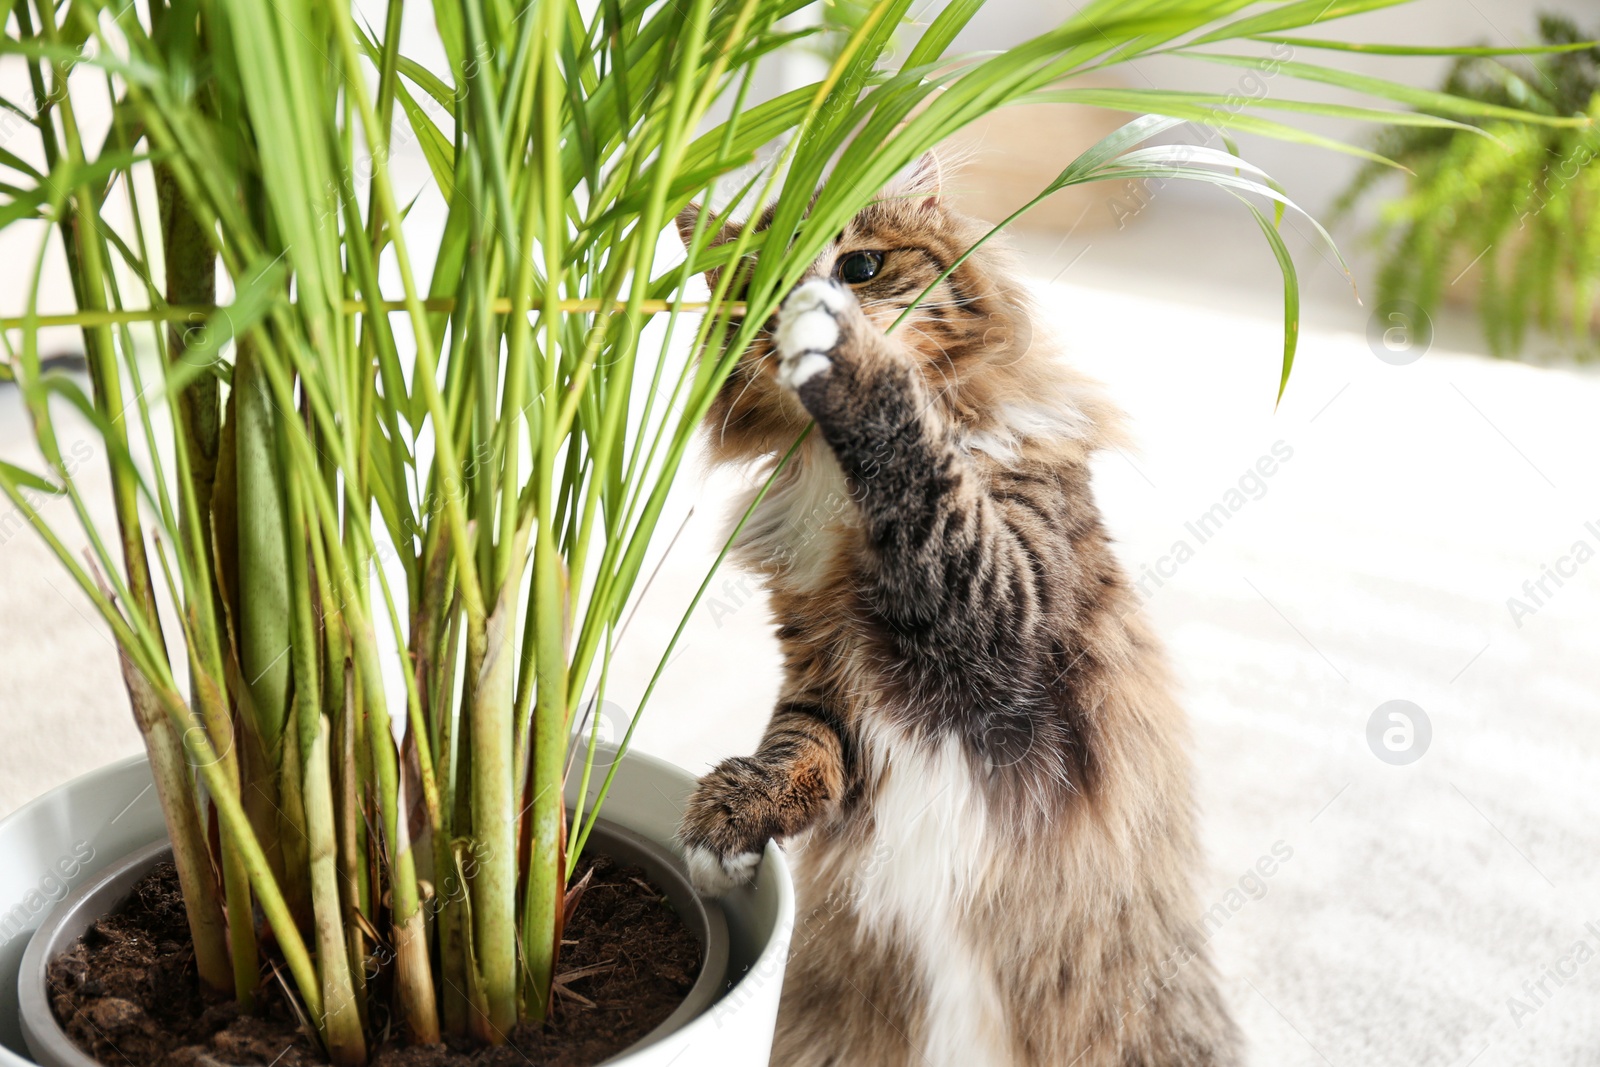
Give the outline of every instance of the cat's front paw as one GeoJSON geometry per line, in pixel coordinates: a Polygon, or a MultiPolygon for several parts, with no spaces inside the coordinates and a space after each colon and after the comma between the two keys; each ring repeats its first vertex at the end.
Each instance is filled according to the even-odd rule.
{"type": "Polygon", "coordinates": [[[836,353],[844,333],[842,320],[852,311],[857,310],[855,298],[837,283],[823,279],[814,279],[800,285],[787,297],[778,314],[775,335],[778,362],[777,379],[780,385],[797,392],[808,382],[833,370],[836,353]]]}
{"type": "Polygon", "coordinates": [[[768,840],[773,836],[771,792],[758,765],[751,759],[735,759],[726,761],[701,779],[689,800],[680,830],[689,873],[697,891],[715,898],[752,881],[768,840]]]}

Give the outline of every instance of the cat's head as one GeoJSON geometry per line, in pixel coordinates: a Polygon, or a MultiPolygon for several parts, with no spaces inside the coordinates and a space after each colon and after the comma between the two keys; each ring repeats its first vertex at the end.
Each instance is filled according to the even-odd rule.
{"type": "MultiPolygon", "coordinates": [[[[921,367],[931,390],[954,418],[977,433],[989,431],[1008,397],[1038,396],[1042,363],[1035,351],[1034,321],[1018,275],[1005,255],[988,243],[969,256],[923,298],[891,334],[921,367]]],[[[823,249],[805,277],[830,277],[850,288],[871,320],[886,331],[918,296],[989,231],[990,226],[959,214],[946,199],[940,162],[929,153],[902,172],[823,249]]],[[[747,458],[787,448],[809,419],[795,398],[777,385],[769,322],[730,374],[707,416],[712,451],[721,459],[747,458]]],[[[713,247],[736,240],[744,224],[708,219],[713,247]]],[[[693,204],[678,217],[678,229],[686,243],[691,239],[701,210],[693,204]]],[[[774,209],[770,207],[754,224],[759,228],[770,224],[774,209]]],[[[742,298],[737,275],[727,297],[742,298]]],[[[715,287],[719,276],[713,270],[707,280],[715,287]]],[[[748,278],[748,263],[739,272],[748,278]]]]}

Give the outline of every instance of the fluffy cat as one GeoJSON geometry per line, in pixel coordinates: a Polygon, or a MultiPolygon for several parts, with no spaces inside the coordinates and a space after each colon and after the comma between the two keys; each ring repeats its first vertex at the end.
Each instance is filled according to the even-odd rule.
{"type": "Polygon", "coordinates": [[[717,461],[772,465],[812,419],[817,425],[744,530],[736,553],[766,581],[785,661],[782,693],[756,754],[727,760],[699,781],[680,831],[698,885],[713,894],[748,880],[768,839],[784,840],[794,859],[800,902],[772,1061],[775,1067],[1218,1067],[1238,1062],[1238,1041],[1206,956],[1190,881],[1198,862],[1184,715],[1172,698],[1161,654],[1115,557],[1090,491],[1090,454],[1117,439],[1117,413],[1041,333],[1009,263],[986,245],[957,268],[890,336],[884,331],[916,296],[987,230],[940,199],[937,161],[925,156],[857,217],[823,253],[725,384],[706,423],[717,461]]]}

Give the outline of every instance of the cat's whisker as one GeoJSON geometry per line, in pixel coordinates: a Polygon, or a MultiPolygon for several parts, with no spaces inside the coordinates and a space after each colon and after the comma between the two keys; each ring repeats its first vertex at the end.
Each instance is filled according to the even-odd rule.
{"type": "Polygon", "coordinates": [[[749,373],[744,387],[728,406],[719,431],[719,439],[725,443],[729,421],[737,410],[746,393],[755,385],[757,378],[763,373],[763,365],[772,358],[773,353],[770,349],[755,360],[749,373]]]}

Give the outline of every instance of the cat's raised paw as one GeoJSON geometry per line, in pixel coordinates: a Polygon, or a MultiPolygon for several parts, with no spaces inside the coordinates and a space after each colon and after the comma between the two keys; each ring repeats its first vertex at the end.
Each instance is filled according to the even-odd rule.
{"type": "Polygon", "coordinates": [[[780,385],[797,391],[808,381],[831,370],[833,363],[830,355],[839,343],[842,332],[839,320],[852,301],[851,296],[834,282],[815,278],[796,288],[785,301],[779,312],[776,330],[776,346],[779,362],[777,375],[780,385]]]}
{"type": "Polygon", "coordinates": [[[697,891],[706,896],[720,897],[737,888],[751,883],[762,857],[760,852],[743,852],[720,856],[709,848],[702,846],[690,846],[685,849],[686,863],[691,880],[697,891]]]}

